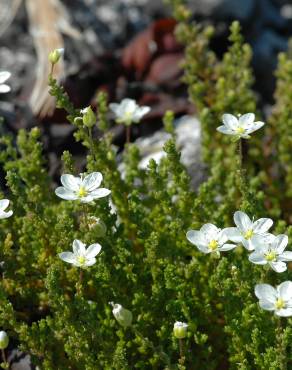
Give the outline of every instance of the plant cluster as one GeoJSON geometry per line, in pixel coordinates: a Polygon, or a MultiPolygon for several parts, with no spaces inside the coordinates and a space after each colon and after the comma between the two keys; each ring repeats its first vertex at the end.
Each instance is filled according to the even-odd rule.
{"type": "MultiPolygon", "coordinates": [[[[67,110],[69,122],[75,127],[75,139],[87,149],[86,165],[80,175],[69,151],[64,151],[61,184],[54,184],[48,175],[47,162],[43,155],[40,130],[35,128],[28,132],[20,130],[16,144],[10,136],[0,137],[0,160],[6,174],[7,190],[0,196],[0,253],[2,278],[0,282],[0,328],[0,348],[4,354],[2,368],[10,367],[4,355],[9,341],[31,355],[33,363],[43,370],[99,370],[160,369],[171,370],[256,369],[287,370],[292,369],[292,288],[290,267],[292,228],[288,226],[291,220],[291,192],[289,180],[291,175],[291,133],[290,126],[291,61],[288,53],[280,57],[275,109],[266,123],[255,121],[256,105],[256,98],[251,88],[253,80],[250,66],[251,50],[242,40],[239,24],[235,22],[231,25],[230,47],[220,62],[208,47],[212,31],[191,23],[188,11],[180,0],[172,0],[175,15],[179,21],[177,36],[186,45],[185,80],[201,121],[203,155],[209,169],[209,177],[196,191],[190,187],[190,175],[181,163],[173,126],[173,113],[165,113],[164,124],[171,137],[164,147],[166,157],[158,163],[151,159],[147,169],[141,169],[139,149],[134,143],[127,143],[123,155],[125,173],[120,173],[110,130],[110,116],[105,94],[98,94],[96,114],[90,107],[80,110],[75,108],[62,88],[54,78],[54,67],[64,52],[56,49],[50,56],[52,71],[49,77],[50,92],[56,99],[57,107],[67,110]],[[269,232],[274,223],[274,235],[269,232]],[[235,227],[231,227],[233,215],[235,227]]],[[[131,123],[137,123],[149,109],[128,100],[111,106],[117,122],[127,125],[129,142],[131,123]]]]}

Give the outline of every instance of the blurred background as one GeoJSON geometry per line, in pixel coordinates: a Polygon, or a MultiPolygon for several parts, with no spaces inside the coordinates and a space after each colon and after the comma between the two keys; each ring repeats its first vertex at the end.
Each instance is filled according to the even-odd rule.
{"type": "MultiPolygon", "coordinates": [[[[47,93],[47,77],[50,71],[48,55],[53,49],[65,47],[64,63],[59,64],[55,72],[56,76],[61,81],[76,107],[95,106],[96,95],[99,90],[106,91],[110,101],[119,101],[126,97],[135,98],[139,104],[151,106],[152,110],[145,118],[141,125],[135,125],[132,134],[132,140],[151,135],[161,128],[163,112],[168,109],[172,109],[177,117],[195,114],[196,110],[188,101],[186,88],[181,81],[182,71],[180,66],[183,56],[183,47],[176,42],[174,35],[175,22],[171,17],[171,10],[160,0],[0,0],[0,71],[7,70],[12,74],[7,82],[11,87],[11,92],[0,95],[0,116],[4,116],[4,123],[1,127],[1,133],[10,132],[14,134],[21,128],[29,128],[37,125],[42,128],[45,148],[49,158],[52,174],[59,165],[57,160],[65,148],[82,157],[82,147],[74,142],[72,134],[73,128],[66,121],[64,112],[55,109],[54,101],[47,93]]],[[[277,54],[287,49],[289,36],[292,32],[292,2],[283,0],[190,0],[189,5],[193,19],[201,23],[214,25],[216,31],[211,46],[219,58],[228,47],[228,29],[231,22],[236,19],[240,21],[245,39],[253,47],[253,58],[252,65],[256,76],[255,87],[262,108],[267,108],[272,104],[275,81],[273,74],[277,63],[277,54]]],[[[112,129],[118,150],[123,147],[125,140],[124,127],[115,125],[112,129]]],[[[190,129],[198,137],[198,123],[183,130],[187,137],[190,129]]],[[[146,145],[154,146],[155,142],[161,140],[157,137],[146,145]]]]}

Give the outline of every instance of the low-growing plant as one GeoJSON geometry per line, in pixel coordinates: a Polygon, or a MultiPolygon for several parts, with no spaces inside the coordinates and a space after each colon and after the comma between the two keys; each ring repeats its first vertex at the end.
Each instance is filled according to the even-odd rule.
{"type": "MultiPolygon", "coordinates": [[[[30,355],[34,364],[45,370],[57,370],[201,369],[264,369],[283,370],[292,369],[292,286],[289,263],[292,259],[288,239],[292,237],[291,218],[291,160],[290,104],[291,61],[288,53],[280,57],[275,109],[267,123],[255,120],[256,98],[251,89],[253,79],[250,67],[251,49],[242,41],[239,24],[235,22],[231,25],[230,47],[220,62],[207,46],[212,32],[190,22],[189,12],[179,0],[172,1],[179,24],[177,30],[178,39],[186,44],[185,79],[202,124],[202,140],[203,156],[209,171],[208,179],[197,189],[190,188],[190,175],[180,161],[171,111],[165,114],[164,124],[171,137],[164,146],[166,156],[158,163],[151,159],[146,170],[139,167],[140,158],[139,149],[134,143],[126,143],[123,155],[125,171],[120,173],[115,149],[112,144],[108,107],[104,92],[97,96],[97,114],[90,107],[80,110],[75,108],[62,88],[54,78],[54,67],[63,53],[58,50],[51,53],[52,72],[49,77],[50,94],[56,97],[57,107],[67,110],[69,122],[75,127],[75,139],[87,149],[86,165],[79,175],[70,151],[64,151],[61,184],[54,184],[48,174],[48,164],[42,152],[41,130],[19,131],[16,144],[10,135],[0,138],[0,159],[6,174],[7,188],[0,201],[0,236],[1,240],[0,325],[5,332],[0,332],[0,346],[3,356],[2,368],[9,368],[5,354],[9,336],[13,344],[30,355]]],[[[131,124],[138,122],[146,111],[129,101],[120,106],[111,105],[119,122],[127,126],[129,142],[131,124]]]]}

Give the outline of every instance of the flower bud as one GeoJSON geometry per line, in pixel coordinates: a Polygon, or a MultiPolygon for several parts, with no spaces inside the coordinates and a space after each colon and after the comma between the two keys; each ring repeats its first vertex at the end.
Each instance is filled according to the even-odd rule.
{"type": "Polygon", "coordinates": [[[9,338],[6,332],[4,331],[0,331],[0,348],[1,350],[7,348],[9,342],[9,338]]]}
{"type": "Polygon", "coordinates": [[[90,216],[88,219],[88,225],[89,229],[94,229],[98,237],[104,237],[106,233],[107,229],[106,225],[105,224],[101,219],[94,216],[90,216]]]}
{"type": "Polygon", "coordinates": [[[94,126],[96,122],[96,116],[94,112],[93,111],[90,106],[85,108],[80,112],[83,114],[83,123],[86,127],[90,128],[94,126]]]}
{"type": "Polygon", "coordinates": [[[58,48],[60,49],[56,49],[49,54],[49,61],[53,64],[59,63],[58,62],[63,55],[64,53],[64,49],[62,48],[58,48]]]}
{"type": "Polygon", "coordinates": [[[131,326],[132,322],[132,317],[133,319],[132,313],[128,310],[122,307],[122,305],[118,304],[111,304],[113,305],[113,309],[112,311],[115,318],[121,326],[126,327],[131,326]]]}
{"type": "Polygon", "coordinates": [[[178,339],[182,339],[186,337],[187,333],[188,324],[187,324],[183,322],[175,322],[173,329],[173,333],[176,338],[178,339]]]}

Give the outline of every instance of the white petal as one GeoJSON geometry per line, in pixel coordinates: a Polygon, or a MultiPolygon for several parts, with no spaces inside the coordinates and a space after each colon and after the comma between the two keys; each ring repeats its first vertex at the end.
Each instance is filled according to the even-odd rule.
{"type": "Polygon", "coordinates": [[[88,191],[92,191],[98,188],[100,185],[102,181],[103,177],[101,173],[99,172],[93,172],[85,177],[82,182],[82,184],[85,188],[88,191]]]}
{"type": "Polygon", "coordinates": [[[247,134],[249,134],[253,132],[254,132],[259,129],[263,126],[264,126],[265,123],[263,122],[257,121],[259,122],[254,122],[246,131],[247,134]]]}
{"type": "Polygon", "coordinates": [[[275,272],[280,273],[281,273],[287,270],[287,267],[285,263],[280,261],[274,261],[276,262],[271,262],[269,263],[271,267],[275,272]]]}
{"type": "Polygon", "coordinates": [[[11,77],[11,73],[7,71],[1,71],[0,74],[0,84],[4,83],[7,80],[11,77]]]}
{"type": "Polygon", "coordinates": [[[239,117],[239,122],[241,126],[242,124],[244,128],[245,126],[245,128],[250,125],[254,123],[255,116],[254,113],[248,113],[246,114],[245,114],[239,117]]]}
{"type": "Polygon", "coordinates": [[[241,211],[236,211],[234,214],[234,221],[236,225],[240,230],[240,231],[245,232],[250,229],[251,229],[252,225],[252,223],[250,219],[247,214],[241,211]]]}
{"type": "Polygon", "coordinates": [[[252,238],[250,239],[244,239],[243,237],[242,241],[242,245],[249,251],[253,251],[255,248],[254,244],[253,246],[252,238]]]}
{"type": "Polygon", "coordinates": [[[206,245],[207,243],[207,242],[204,236],[204,235],[205,234],[200,231],[195,230],[191,230],[187,232],[186,236],[189,241],[193,244],[196,245],[200,244],[202,245],[206,245]]]}
{"type": "Polygon", "coordinates": [[[217,240],[218,235],[220,231],[221,230],[214,225],[210,223],[206,223],[208,224],[204,224],[201,228],[200,231],[206,234],[207,237],[208,235],[208,239],[213,240],[211,239],[217,240]]]}
{"type": "Polygon", "coordinates": [[[270,233],[261,235],[255,235],[251,238],[252,244],[256,250],[260,250],[263,253],[268,250],[271,244],[275,239],[276,237],[272,234],[268,234],[270,233]]]}
{"type": "Polygon", "coordinates": [[[0,219],[2,219],[9,218],[13,213],[13,211],[11,210],[7,212],[1,211],[0,212],[0,219]]]}
{"type": "Polygon", "coordinates": [[[236,135],[236,132],[230,129],[225,126],[219,126],[218,128],[217,126],[217,131],[223,133],[223,134],[232,135],[236,135]]]}
{"type": "Polygon", "coordinates": [[[238,119],[233,115],[231,114],[223,114],[222,119],[223,122],[226,127],[234,131],[239,125],[238,119]]]}
{"type": "Polygon", "coordinates": [[[117,116],[118,107],[119,109],[119,104],[115,103],[110,103],[109,106],[109,107],[117,116]]]}
{"type": "Polygon", "coordinates": [[[268,218],[260,218],[260,219],[254,222],[253,225],[253,229],[255,233],[261,234],[265,233],[270,229],[273,224],[273,220],[272,220],[268,218]]]}
{"type": "Polygon", "coordinates": [[[5,84],[0,84],[0,93],[7,93],[11,91],[11,90],[10,86],[9,86],[5,84]]]}
{"type": "Polygon", "coordinates": [[[290,301],[292,298],[292,282],[290,281],[286,281],[282,283],[277,287],[277,291],[278,291],[281,298],[286,301],[290,301]]]}
{"type": "Polygon", "coordinates": [[[278,256],[278,259],[281,261],[292,261],[292,252],[290,251],[286,251],[284,252],[278,256]]]}
{"type": "Polygon", "coordinates": [[[262,254],[258,254],[257,252],[254,252],[249,255],[249,261],[255,264],[264,265],[267,263],[267,262],[262,254]]]}
{"type": "Polygon", "coordinates": [[[75,264],[76,259],[73,253],[71,252],[61,252],[63,253],[59,253],[59,258],[66,262],[75,264]]]}
{"type": "Polygon", "coordinates": [[[231,244],[224,244],[223,246],[218,249],[221,251],[228,251],[233,249],[237,247],[237,245],[231,244]]]}
{"type": "Polygon", "coordinates": [[[272,302],[264,300],[259,300],[259,304],[262,309],[270,311],[274,311],[275,309],[275,304],[272,302]]]}
{"type": "Polygon", "coordinates": [[[272,287],[271,285],[267,284],[257,284],[255,287],[255,295],[256,295],[258,299],[265,301],[273,302],[275,303],[277,299],[277,290],[272,287]]]}
{"type": "Polygon", "coordinates": [[[0,201],[0,210],[4,211],[9,205],[9,200],[7,199],[3,199],[1,200],[0,201]]]}
{"type": "Polygon", "coordinates": [[[211,252],[211,251],[207,245],[197,244],[196,243],[196,247],[202,252],[206,254],[211,252]]]}
{"type": "Polygon", "coordinates": [[[85,253],[85,257],[88,259],[94,258],[95,256],[99,254],[102,248],[100,244],[96,243],[91,245],[87,248],[87,249],[85,253]]]}
{"type": "Polygon", "coordinates": [[[84,243],[79,240],[75,239],[73,242],[73,251],[75,255],[81,256],[85,256],[86,252],[86,247],[85,249],[86,245],[84,243]]]}
{"type": "Polygon", "coordinates": [[[272,248],[277,251],[278,254],[281,254],[285,249],[288,243],[288,236],[283,234],[279,234],[281,235],[276,236],[272,243],[272,248]]]}
{"type": "Polygon", "coordinates": [[[242,235],[238,229],[239,228],[233,227],[229,227],[222,230],[228,239],[236,243],[241,243],[243,238],[242,235]]]}
{"type": "Polygon", "coordinates": [[[133,122],[137,123],[141,120],[143,116],[147,114],[150,110],[150,107],[144,106],[142,107],[140,107],[134,112],[133,117],[133,122]]]}
{"type": "Polygon", "coordinates": [[[81,179],[70,174],[63,174],[61,177],[61,182],[64,187],[69,190],[74,191],[78,191],[81,183],[81,179]]]}
{"type": "Polygon", "coordinates": [[[96,258],[90,258],[92,259],[88,259],[85,263],[84,266],[86,266],[86,267],[94,265],[96,262],[96,258]]]}
{"type": "Polygon", "coordinates": [[[91,192],[90,195],[93,199],[96,199],[104,197],[109,195],[112,192],[108,189],[104,188],[100,188],[98,189],[97,189],[91,192]]]}
{"type": "Polygon", "coordinates": [[[289,308],[285,308],[278,310],[276,310],[275,313],[277,316],[286,317],[292,316],[292,308],[288,307],[289,308]]]}
{"type": "Polygon", "coordinates": [[[61,198],[67,200],[74,200],[78,199],[77,195],[69,190],[63,187],[57,187],[59,188],[55,189],[55,194],[61,198]]]}

